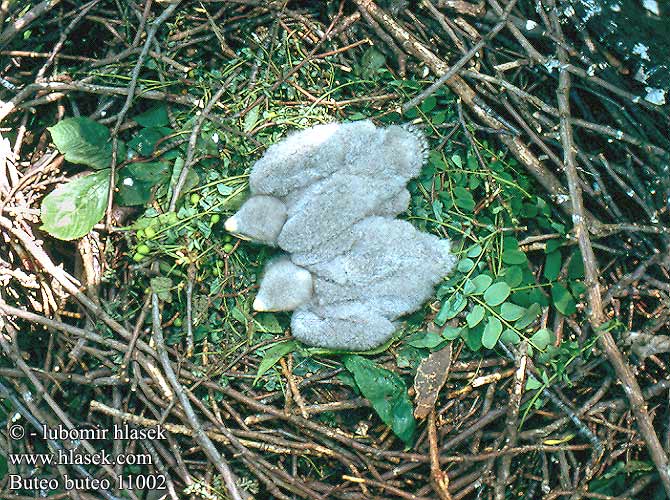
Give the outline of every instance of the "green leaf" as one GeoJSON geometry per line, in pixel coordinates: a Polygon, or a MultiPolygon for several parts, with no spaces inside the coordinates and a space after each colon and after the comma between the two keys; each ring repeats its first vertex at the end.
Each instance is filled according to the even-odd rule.
{"type": "Polygon", "coordinates": [[[557,250],[562,246],[563,242],[561,239],[551,239],[546,242],[545,249],[545,253],[548,254],[552,253],[557,250]]]}
{"type": "MultiPolygon", "coordinates": [[[[111,167],[112,149],[112,144],[109,131],[106,127],[86,117],[76,117],[62,120],[52,127],[48,127],[54,143],[58,149],[64,156],[66,160],[72,163],[86,165],[99,170],[111,167]]],[[[118,140],[117,158],[120,162],[125,159],[125,144],[118,140]]]]}
{"type": "Polygon", "coordinates": [[[484,293],[489,287],[493,281],[491,277],[485,274],[480,274],[471,280],[474,286],[474,290],[470,294],[477,295],[484,293]]]}
{"type": "Polygon", "coordinates": [[[408,446],[412,443],[416,428],[416,422],[414,418],[412,404],[407,393],[407,388],[403,380],[396,374],[379,366],[372,361],[357,355],[348,355],[343,357],[343,362],[348,371],[352,373],[358,387],[365,398],[369,400],[375,410],[385,424],[390,426],[394,433],[408,446]]]}
{"type": "Polygon", "coordinates": [[[119,204],[126,206],[137,205],[141,205],[150,201],[152,193],[152,187],[162,181],[167,181],[170,175],[169,166],[162,162],[147,162],[145,163],[133,163],[122,169],[119,175],[117,183],[118,192],[115,198],[119,204]]]}
{"type": "Polygon", "coordinates": [[[488,349],[492,349],[496,344],[502,332],[502,325],[501,321],[497,318],[493,316],[489,318],[484,330],[482,337],[482,345],[488,349]]]}
{"type": "Polygon", "coordinates": [[[431,349],[435,347],[444,341],[441,335],[435,332],[422,332],[412,338],[407,342],[410,346],[418,348],[426,348],[431,349]]]}
{"type": "Polygon", "coordinates": [[[568,265],[567,274],[570,280],[580,279],[584,277],[584,268],[582,256],[581,252],[578,248],[573,254],[568,265]]]}
{"type": "Polygon", "coordinates": [[[42,229],[58,239],[71,240],[79,238],[89,233],[95,224],[102,218],[106,212],[110,178],[110,170],[104,170],[70,181],[58,187],[42,200],[41,209],[42,229]]]}
{"type": "Polygon", "coordinates": [[[503,251],[502,255],[502,259],[505,264],[512,265],[517,265],[525,263],[527,259],[525,253],[519,250],[515,249],[509,249],[503,251]]]}
{"type": "Polygon", "coordinates": [[[468,348],[475,352],[480,350],[482,346],[482,336],[484,328],[481,323],[478,326],[472,329],[464,328],[462,335],[468,348]]]}
{"type": "Polygon", "coordinates": [[[518,334],[514,330],[510,329],[505,329],[501,335],[500,340],[507,345],[515,345],[519,344],[521,340],[518,334]]]}
{"type": "Polygon", "coordinates": [[[550,281],[553,281],[557,279],[561,269],[561,252],[557,250],[547,254],[545,263],[544,274],[543,272],[545,278],[550,281]]]}
{"type": "Polygon", "coordinates": [[[423,112],[428,112],[432,111],[435,107],[437,103],[437,99],[433,96],[429,96],[431,97],[426,98],[421,105],[421,108],[423,112]]]}
{"type": "Polygon", "coordinates": [[[499,282],[490,286],[486,291],[483,296],[486,303],[491,306],[496,306],[500,304],[506,300],[510,293],[510,288],[508,284],[504,282],[499,282]]]}
{"type": "Polygon", "coordinates": [[[485,309],[481,305],[477,304],[472,309],[466,316],[466,321],[469,327],[473,328],[483,320],[485,313],[485,309]]]}
{"type": "Polygon", "coordinates": [[[364,52],[360,61],[360,75],[364,78],[368,79],[373,77],[377,71],[379,69],[383,67],[386,61],[385,55],[374,47],[370,45],[364,52]]]}
{"type": "Polygon", "coordinates": [[[526,310],[525,314],[514,324],[515,328],[519,329],[523,329],[529,326],[537,317],[541,311],[541,306],[537,303],[532,303],[526,310]]]}
{"type": "Polygon", "coordinates": [[[541,388],[543,385],[537,378],[532,375],[529,375],[526,381],[525,390],[533,390],[541,388]]]}
{"type": "Polygon", "coordinates": [[[173,282],[170,278],[161,276],[157,276],[150,279],[150,286],[152,290],[158,297],[160,299],[171,304],[172,300],[172,294],[171,290],[173,286],[173,282]]]}
{"type": "Polygon", "coordinates": [[[506,283],[511,287],[517,287],[522,283],[523,279],[523,270],[518,266],[513,266],[511,267],[505,268],[505,273],[503,278],[506,283]]]}
{"type": "Polygon", "coordinates": [[[143,127],[160,127],[169,125],[169,119],[166,106],[161,104],[162,105],[155,106],[140,114],[132,118],[136,122],[143,127]]]}
{"type": "Polygon", "coordinates": [[[552,301],[557,310],[563,315],[568,316],[576,312],[576,304],[574,299],[567,288],[562,283],[556,283],[552,286],[551,291],[552,301]]]}
{"type": "Polygon", "coordinates": [[[466,188],[460,187],[455,187],[454,192],[455,199],[454,201],[456,205],[464,210],[470,211],[474,209],[475,205],[474,199],[472,195],[466,188]]]}
{"type": "Polygon", "coordinates": [[[443,329],[442,334],[442,336],[447,340],[453,340],[457,338],[461,335],[462,331],[462,329],[457,327],[447,326],[443,329]]]}
{"type": "Polygon", "coordinates": [[[263,358],[259,364],[258,371],[253,383],[254,385],[261,376],[262,376],[271,368],[283,357],[289,353],[295,351],[299,345],[297,341],[293,340],[288,340],[290,341],[281,342],[274,345],[263,353],[263,358]]]}
{"type": "Polygon", "coordinates": [[[527,309],[510,302],[504,302],[501,307],[501,317],[507,321],[515,321],[519,319],[523,316],[527,309]]]}
{"type": "Polygon", "coordinates": [[[459,272],[465,273],[469,272],[473,268],[475,264],[474,263],[471,259],[467,258],[460,260],[458,264],[457,269],[459,272]]]}
{"type": "Polygon", "coordinates": [[[551,343],[552,339],[552,333],[548,329],[544,328],[534,333],[531,337],[530,341],[533,346],[539,350],[544,350],[551,343]]]}
{"type": "Polygon", "coordinates": [[[444,302],[434,321],[436,325],[441,326],[449,319],[451,319],[463,310],[467,304],[467,300],[461,293],[456,293],[444,302]]]}
{"type": "Polygon", "coordinates": [[[467,257],[472,258],[478,257],[482,252],[483,250],[482,246],[478,244],[474,245],[468,249],[467,254],[466,252],[467,257]]]}
{"type": "Polygon", "coordinates": [[[164,129],[152,127],[142,129],[137,133],[134,136],[128,143],[128,148],[132,149],[144,157],[148,157],[152,155],[156,145],[166,134],[164,129]]]}
{"type": "Polygon", "coordinates": [[[254,320],[258,325],[262,331],[269,333],[283,333],[284,330],[278,321],[275,314],[271,313],[258,313],[254,318],[254,320]]]}
{"type": "Polygon", "coordinates": [[[243,123],[243,128],[245,132],[251,131],[258,121],[259,115],[259,107],[255,106],[245,115],[243,123]]]}

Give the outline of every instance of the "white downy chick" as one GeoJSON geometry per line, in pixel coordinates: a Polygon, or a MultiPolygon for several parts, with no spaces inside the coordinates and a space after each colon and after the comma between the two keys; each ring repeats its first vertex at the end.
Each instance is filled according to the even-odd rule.
{"type": "Polygon", "coordinates": [[[305,191],[300,201],[289,208],[287,220],[277,240],[278,246],[292,255],[292,260],[298,265],[307,265],[329,259],[349,249],[353,243],[353,227],[355,223],[379,211],[380,207],[393,205],[399,199],[404,202],[402,194],[404,183],[397,178],[368,178],[344,174],[334,174],[328,179],[316,184],[305,191]]]}
{"type": "Polygon", "coordinates": [[[375,348],[390,339],[396,329],[395,325],[367,305],[361,302],[351,302],[316,308],[309,305],[303,306],[294,311],[291,321],[291,328],[293,336],[306,344],[334,350],[355,351],[365,351],[375,348]]]}
{"type": "Polygon", "coordinates": [[[321,306],[346,301],[364,301],[391,320],[418,309],[433,293],[433,287],[454,268],[455,258],[450,252],[450,242],[419,231],[406,221],[377,217],[370,217],[355,225],[354,243],[351,249],[327,262],[307,266],[315,278],[315,296],[312,303],[321,306]]]}
{"type": "Polygon", "coordinates": [[[248,239],[277,246],[287,251],[291,258],[283,257],[269,263],[254,306],[256,310],[293,311],[292,324],[293,335],[307,344],[342,350],[365,350],[374,348],[390,338],[395,330],[394,319],[419,308],[432,293],[434,285],[452,269],[455,260],[449,251],[449,241],[417,231],[410,223],[391,219],[408,207],[410,196],[405,184],[418,174],[426,158],[427,144],[423,135],[413,127],[393,126],[378,129],[368,121],[322,125],[295,133],[270,148],[252,169],[250,177],[251,199],[226,223],[226,228],[248,239]]]}
{"type": "Polygon", "coordinates": [[[379,135],[378,129],[368,120],[346,123],[332,123],[319,125],[290,134],[280,142],[269,147],[263,157],[254,164],[249,177],[249,185],[253,194],[263,194],[284,198],[313,184],[318,181],[326,178],[335,172],[341,171],[348,157],[358,157],[379,135]]]}
{"type": "Polygon", "coordinates": [[[253,309],[257,311],[291,311],[310,301],[313,291],[313,281],[311,273],[307,270],[292,263],[287,256],[282,256],[269,262],[262,277],[259,291],[253,303],[253,309]]]}
{"type": "Polygon", "coordinates": [[[224,228],[229,232],[241,238],[272,246],[276,246],[277,239],[286,221],[287,215],[286,205],[280,199],[270,196],[251,196],[234,215],[225,221],[224,228]]]}

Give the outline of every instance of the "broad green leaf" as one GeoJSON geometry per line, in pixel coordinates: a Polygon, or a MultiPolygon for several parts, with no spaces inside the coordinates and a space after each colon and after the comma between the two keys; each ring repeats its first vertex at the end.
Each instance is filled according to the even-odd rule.
{"type": "Polygon", "coordinates": [[[518,286],[522,283],[523,279],[523,273],[522,269],[518,266],[513,266],[505,269],[504,281],[511,287],[513,288],[518,286]]]}
{"type": "Polygon", "coordinates": [[[158,276],[151,278],[150,282],[150,286],[152,290],[158,297],[160,299],[171,304],[172,300],[172,295],[171,290],[173,286],[173,282],[169,277],[158,276]]]}
{"type": "Polygon", "coordinates": [[[482,322],[478,326],[472,329],[468,328],[464,328],[464,331],[462,335],[468,348],[475,352],[480,350],[482,346],[482,336],[484,328],[482,322]]]}
{"type": "Polygon", "coordinates": [[[137,205],[141,205],[150,201],[152,193],[152,187],[162,181],[167,181],[170,175],[169,166],[162,162],[147,162],[145,163],[133,163],[122,169],[119,173],[117,184],[118,192],[115,198],[119,204],[126,206],[137,205]]]}
{"type": "Polygon", "coordinates": [[[237,306],[234,306],[230,311],[234,319],[243,324],[247,323],[248,319],[245,313],[237,306]]]}
{"type": "Polygon", "coordinates": [[[561,269],[561,252],[557,250],[548,254],[547,253],[545,264],[544,273],[544,277],[548,279],[549,281],[553,281],[557,279],[561,269]]]}
{"type": "Polygon", "coordinates": [[[435,347],[444,341],[441,335],[435,332],[423,332],[418,335],[413,337],[408,343],[410,345],[417,348],[426,348],[431,349],[435,347]]]}
{"type": "Polygon", "coordinates": [[[166,105],[162,105],[155,106],[132,118],[136,122],[143,127],[161,127],[169,125],[169,119],[166,105]]]}
{"type": "Polygon", "coordinates": [[[452,340],[457,338],[461,335],[462,331],[462,329],[457,327],[447,326],[443,329],[442,334],[442,335],[445,339],[450,340],[452,340]]]}
{"type": "Polygon", "coordinates": [[[548,254],[552,253],[557,250],[562,246],[563,242],[561,239],[551,239],[546,242],[545,249],[545,253],[548,254]]]}
{"type": "Polygon", "coordinates": [[[511,236],[507,236],[503,238],[503,247],[504,251],[514,250],[518,250],[519,246],[519,242],[518,241],[515,237],[511,236]]]}
{"type": "Polygon", "coordinates": [[[507,345],[515,345],[519,344],[521,340],[518,334],[514,330],[510,329],[505,329],[501,335],[500,340],[507,345]]]}
{"type": "Polygon", "coordinates": [[[502,332],[502,323],[498,318],[491,316],[488,320],[486,325],[482,337],[482,345],[488,349],[492,349],[496,344],[502,332]]]}
{"type": "Polygon", "coordinates": [[[474,244],[467,252],[467,257],[473,258],[477,257],[482,253],[483,249],[481,245],[477,244],[474,244]]]}
{"type": "Polygon", "coordinates": [[[519,329],[523,329],[529,326],[537,317],[541,313],[541,308],[539,304],[533,303],[526,310],[525,314],[514,324],[515,328],[519,329]]]}
{"type": "Polygon", "coordinates": [[[467,304],[467,300],[461,293],[456,293],[444,302],[434,321],[436,325],[441,326],[449,319],[451,319],[463,310],[467,304]]]}
{"type": "Polygon", "coordinates": [[[68,182],[58,187],[42,200],[41,209],[42,229],[58,239],[67,240],[77,239],[89,233],[95,224],[102,218],[106,212],[110,178],[110,171],[106,169],[68,182]]]}
{"type": "Polygon", "coordinates": [[[155,127],[143,128],[137,133],[133,137],[128,143],[127,147],[135,151],[144,157],[148,157],[153,154],[157,143],[166,135],[171,132],[171,129],[167,129],[155,127]]]}
{"type": "Polygon", "coordinates": [[[442,214],[444,207],[443,202],[438,199],[437,199],[433,201],[432,205],[433,213],[437,221],[441,223],[443,220],[442,214]]]}
{"type": "Polygon", "coordinates": [[[295,351],[299,345],[297,341],[293,340],[288,340],[290,341],[281,342],[274,345],[263,353],[263,358],[260,363],[258,369],[257,374],[254,380],[254,385],[258,380],[262,376],[271,368],[283,357],[289,353],[295,351]]]}
{"type": "Polygon", "coordinates": [[[262,331],[269,333],[283,333],[284,330],[277,320],[276,315],[272,313],[260,313],[254,316],[254,320],[258,325],[262,331]]]}
{"type": "Polygon", "coordinates": [[[368,399],[377,413],[385,424],[390,426],[394,433],[408,446],[412,443],[416,428],[416,423],[413,413],[412,404],[407,393],[407,388],[403,380],[396,374],[379,366],[369,359],[356,355],[345,355],[343,359],[344,366],[351,372],[363,396],[368,399]]]}
{"type": "Polygon", "coordinates": [[[474,290],[470,293],[477,295],[484,293],[489,287],[493,281],[491,277],[485,274],[480,274],[471,280],[474,286],[474,290]]]}
{"type": "Polygon", "coordinates": [[[483,297],[486,303],[491,306],[496,306],[500,304],[506,300],[510,293],[510,288],[508,284],[504,282],[499,282],[490,286],[484,293],[483,297]]]}
{"type": "Polygon", "coordinates": [[[245,115],[243,123],[243,128],[245,132],[251,131],[258,121],[259,115],[259,107],[255,106],[245,115]]]}
{"type": "Polygon", "coordinates": [[[459,272],[465,273],[469,272],[473,268],[475,264],[474,263],[471,259],[467,258],[460,260],[458,264],[457,269],[459,272]]]}
{"type": "Polygon", "coordinates": [[[515,321],[519,319],[523,316],[526,311],[526,309],[510,302],[504,302],[501,307],[501,317],[507,321],[515,321]]]}
{"type": "Polygon", "coordinates": [[[527,259],[525,253],[519,250],[515,249],[504,250],[502,255],[502,259],[505,264],[512,265],[517,265],[525,263],[527,259]]]}
{"type": "Polygon", "coordinates": [[[472,309],[466,316],[466,322],[470,328],[474,328],[484,317],[485,313],[485,309],[481,305],[477,304],[472,309]]]}
{"type": "Polygon", "coordinates": [[[534,333],[531,337],[530,341],[533,346],[539,350],[544,350],[551,343],[552,337],[551,333],[548,329],[544,328],[534,333]]]}
{"type": "Polygon", "coordinates": [[[453,189],[456,194],[455,198],[455,204],[467,210],[471,210],[475,205],[475,201],[472,192],[467,188],[459,186],[453,189]]]}
{"type": "Polygon", "coordinates": [[[582,256],[581,252],[578,248],[573,254],[568,265],[567,274],[570,280],[580,279],[584,277],[584,268],[582,256]]]}
{"type": "Polygon", "coordinates": [[[359,71],[361,76],[364,78],[369,79],[373,77],[379,69],[383,67],[386,61],[385,55],[374,47],[370,45],[364,52],[361,58],[359,71]]]}
{"type": "Polygon", "coordinates": [[[556,283],[552,286],[551,291],[552,301],[557,310],[563,315],[568,316],[576,312],[576,304],[568,289],[562,283],[556,283]]]}
{"type": "Polygon", "coordinates": [[[432,111],[435,107],[437,103],[437,99],[433,96],[429,96],[431,97],[426,98],[421,105],[421,110],[424,112],[428,112],[432,111]]]}
{"type": "MultiPolygon", "coordinates": [[[[72,163],[86,165],[99,170],[111,167],[112,149],[112,144],[109,131],[106,127],[86,117],[76,117],[64,119],[48,129],[57,148],[64,156],[66,160],[72,163]]],[[[117,157],[119,162],[125,159],[125,144],[118,140],[117,157]]]]}
{"type": "Polygon", "coordinates": [[[543,385],[535,376],[531,375],[529,375],[526,381],[525,389],[528,390],[533,390],[541,388],[543,385]]]}

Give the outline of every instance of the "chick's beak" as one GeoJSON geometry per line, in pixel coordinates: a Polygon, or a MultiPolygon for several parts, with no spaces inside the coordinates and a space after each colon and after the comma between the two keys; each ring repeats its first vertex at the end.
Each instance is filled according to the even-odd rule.
{"type": "Polygon", "coordinates": [[[266,305],[264,303],[259,297],[256,297],[252,305],[252,308],[256,311],[262,312],[267,311],[266,305]]]}
{"type": "Polygon", "coordinates": [[[225,230],[232,233],[238,230],[238,223],[234,215],[225,221],[224,226],[225,230]]]}

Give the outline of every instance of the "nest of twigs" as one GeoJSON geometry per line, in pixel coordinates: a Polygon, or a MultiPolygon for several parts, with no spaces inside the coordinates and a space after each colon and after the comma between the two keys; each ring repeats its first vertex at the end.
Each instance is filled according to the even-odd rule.
{"type": "Polygon", "coordinates": [[[0,3],[0,397],[0,498],[105,498],[385,498],[666,498],[670,493],[667,330],[670,305],[668,206],[670,127],[663,92],[632,78],[636,62],[621,55],[580,18],[579,2],[487,0],[477,4],[459,0],[302,2],[236,0],[130,2],[66,0],[0,3]],[[366,357],[411,398],[416,432],[400,439],[394,415],[386,416],[341,354],[309,350],[288,341],[287,315],[257,315],[250,309],[257,277],[271,251],[227,236],[219,221],[240,206],[252,162],[289,130],[326,121],[365,118],[387,123],[414,121],[431,139],[431,155],[425,174],[411,186],[413,199],[407,218],[427,231],[454,238],[461,262],[458,272],[437,289],[435,300],[407,319],[393,344],[366,357]],[[89,189],[102,214],[83,235],[65,238],[50,218],[62,216],[64,200],[50,216],[54,190],[91,174],[106,181],[89,189]],[[102,169],[68,155],[55,126],[70,117],[95,121],[110,155],[102,169]],[[475,272],[506,284],[502,299],[466,291],[475,272]],[[84,458],[45,463],[24,458],[66,455],[84,458]],[[106,464],[90,460],[105,454],[115,458],[106,464]]]}

